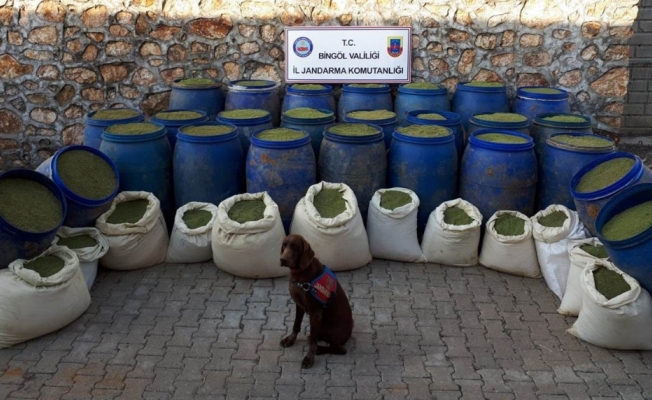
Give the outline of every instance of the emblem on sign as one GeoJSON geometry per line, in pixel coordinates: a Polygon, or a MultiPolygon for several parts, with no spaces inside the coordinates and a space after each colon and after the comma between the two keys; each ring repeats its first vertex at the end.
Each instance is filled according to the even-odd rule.
{"type": "Polygon", "coordinates": [[[387,48],[388,54],[392,57],[398,57],[402,54],[403,50],[403,38],[401,37],[388,37],[388,43],[387,48]]]}
{"type": "Polygon", "coordinates": [[[313,49],[313,45],[311,40],[306,37],[300,37],[294,41],[293,48],[294,53],[298,56],[303,58],[308,56],[312,53],[313,49]]]}

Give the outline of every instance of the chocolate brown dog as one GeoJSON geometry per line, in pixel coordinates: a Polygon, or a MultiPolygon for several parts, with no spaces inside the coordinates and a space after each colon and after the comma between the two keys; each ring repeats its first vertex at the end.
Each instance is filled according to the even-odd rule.
{"type": "Polygon", "coordinates": [[[288,347],[293,345],[300,330],[302,321],[305,313],[309,315],[310,322],[309,349],[302,362],[302,368],[309,368],[313,365],[316,354],[346,354],[346,350],[343,346],[351,336],[353,326],[352,311],[346,295],[341,286],[318,259],[314,257],[314,253],[307,241],[301,235],[289,235],[283,241],[280,260],[281,266],[288,267],[291,272],[290,285],[290,294],[296,305],[296,318],[294,322],[292,333],[281,341],[281,346],[288,347]],[[330,346],[318,346],[318,341],[326,342],[330,346]]]}

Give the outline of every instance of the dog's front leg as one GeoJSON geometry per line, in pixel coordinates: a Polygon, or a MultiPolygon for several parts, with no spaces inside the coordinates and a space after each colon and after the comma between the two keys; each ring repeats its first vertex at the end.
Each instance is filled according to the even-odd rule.
{"type": "Polygon", "coordinates": [[[304,358],[302,362],[302,368],[309,368],[313,365],[318,346],[318,338],[320,337],[320,333],[321,327],[323,310],[318,309],[313,311],[309,314],[310,322],[309,348],[308,353],[304,358]]]}
{"type": "Polygon", "coordinates": [[[284,347],[288,347],[292,346],[295,342],[297,336],[300,331],[303,318],[305,313],[303,309],[297,304],[296,307],[296,314],[294,323],[292,333],[282,340],[280,344],[284,347]]]}

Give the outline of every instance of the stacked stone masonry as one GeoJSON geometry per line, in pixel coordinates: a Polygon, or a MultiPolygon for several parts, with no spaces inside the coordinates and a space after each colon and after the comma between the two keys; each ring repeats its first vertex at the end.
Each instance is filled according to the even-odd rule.
{"type": "Polygon", "coordinates": [[[517,86],[532,85],[559,86],[571,92],[572,110],[594,116],[597,127],[613,131],[620,128],[629,75],[629,40],[638,11],[638,0],[498,0],[494,1],[476,0],[332,0],[320,2],[305,0],[272,1],[182,0],[84,0],[0,0],[0,170],[22,166],[35,167],[62,146],[82,142],[84,114],[100,108],[129,106],[143,109],[148,115],[166,108],[172,80],[183,77],[211,77],[227,83],[240,78],[269,79],[281,82],[284,72],[284,26],[356,26],[398,25],[413,27],[412,50],[413,80],[440,82],[452,92],[457,82],[474,79],[505,82],[512,94],[517,86]]]}

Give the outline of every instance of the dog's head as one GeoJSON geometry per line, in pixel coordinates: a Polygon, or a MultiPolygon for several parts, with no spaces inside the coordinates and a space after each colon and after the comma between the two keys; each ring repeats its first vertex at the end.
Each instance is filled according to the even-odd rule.
{"type": "Polygon", "coordinates": [[[314,251],[312,250],[310,245],[302,236],[293,234],[286,237],[282,244],[280,259],[280,266],[287,267],[294,271],[299,271],[309,267],[314,258],[314,251]]]}

